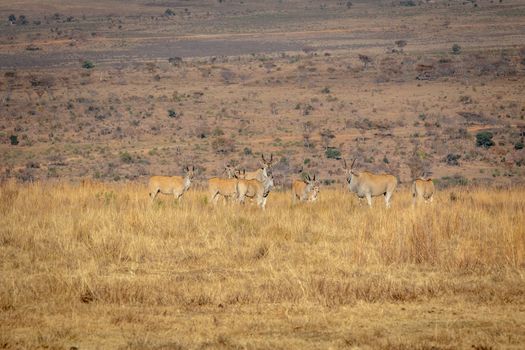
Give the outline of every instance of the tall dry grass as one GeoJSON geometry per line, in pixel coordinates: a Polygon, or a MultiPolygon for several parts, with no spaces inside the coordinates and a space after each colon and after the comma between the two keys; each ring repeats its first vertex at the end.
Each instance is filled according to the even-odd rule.
{"type": "MultiPolygon", "coordinates": [[[[399,338],[399,334],[346,336],[299,342],[271,332],[250,336],[250,326],[226,327],[210,341],[206,336],[214,327],[201,319],[206,315],[217,318],[217,310],[234,310],[247,320],[256,316],[279,329],[275,314],[269,311],[280,307],[301,309],[300,317],[314,317],[319,311],[339,313],[349,307],[398,304],[423,305],[436,302],[493,307],[511,305],[523,307],[525,299],[525,189],[502,190],[486,189],[454,190],[439,193],[433,204],[412,208],[408,191],[395,193],[392,209],[385,209],[383,200],[376,200],[373,210],[359,205],[354,196],[343,190],[323,189],[317,203],[292,206],[290,193],[271,193],[265,212],[252,205],[210,205],[204,191],[189,190],[180,204],[167,196],[151,205],[144,185],[139,184],[78,186],[67,184],[41,184],[23,185],[10,183],[0,186],[0,296],[1,328],[0,347],[63,347],[78,342],[87,347],[169,348],[222,347],[268,347],[287,343],[290,347],[355,345],[390,348],[400,344],[416,347],[427,343],[419,338],[399,338]],[[173,344],[173,335],[160,332],[174,324],[187,325],[189,319],[194,326],[181,327],[173,344]],[[172,316],[170,324],[158,319],[160,310],[172,316]],[[143,338],[145,332],[156,336],[143,338]]],[[[465,337],[447,335],[446,344],[462,346],[465,337]]],[[[427,339],[429,343],[443,344],[439,339],[427,339]]],[[[309,330],[314,333],[324,328],[319,325],[309,330]]],[[[494,341],[499,330],[485,342],[494,341]]],[[[516,327],[507,329],[515,336],[516,327]]]]}

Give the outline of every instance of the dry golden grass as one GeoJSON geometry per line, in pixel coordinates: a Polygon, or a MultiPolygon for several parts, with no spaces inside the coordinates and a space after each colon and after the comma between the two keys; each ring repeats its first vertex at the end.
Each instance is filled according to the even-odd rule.
{"type": "Polygon", "coordinates": [[[373,210],[360,206],[352,194],[336,189],[322,189],[317,203],[292,206],[290,193],[271,193],[266,212],[253,206],[221,205],[214,208],[207,202],[205,191],[190,190],[179,205],[166,196],[151,206],[144,184],[96,185],[45,184],[21,185],[10,183],[0,186],[0,348],[125,348],[129,349],[244,348],[473,348],[522,348],[525,343],[525,189],[501,190],[459,190],[438,193],[433,204],[412,208],[407,190],[395,193],[391,210],[385,209],[383,201],[376,200],[373,210]]]}

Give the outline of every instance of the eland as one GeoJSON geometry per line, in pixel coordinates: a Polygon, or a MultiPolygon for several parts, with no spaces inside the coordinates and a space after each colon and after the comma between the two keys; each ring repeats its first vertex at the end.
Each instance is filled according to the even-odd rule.
{"type": "Polygon", "coordinates": [[[185,169],[186,173],[185,177],[179,176],[152,176],[149,180],[148,189],[149,187],[149,194],[153,202],[159,192],[168,195],[173,195],[179,202],[185,192],[190,188],[191,184],[191,180],[193,179],[195,172],[195,168],[193,165],[191,169],[187,166],[185,169]]]}
{"type": "Polygon", "coordinates": [[[267,199],[271,189],[274,187],[273,174],[267,174],[264,178],[262,182],[257,179],[239,179],[237,182],[237,194],[239,203],[244,204],[246,196],[247,197],[255,200],[258,206],[264,210],[265,208],[267,199]]]}
{"type": "Polygon", "coordinates": [[[313,202],[317,200],[317,196],[319,192],[319,181],[317,180],[315,174],[312,179],[309,175],[303,180],[294,180],[292,184],[292,202],[296,204],[296,201],[308,201],[313,202]]]}
{"type": "Polygon", "coordinates": [[[433,200],[433,196],[435,192],[435,187],[432,179],[419,178],[415,180],[414,179],[411,190],[412,188],[413,205],[416,205],[417,201],[423,199],[427,203],[432,203],[433,200]]]}
{"type": "Polygon", "coordinates": [[[370,208],[372,205],[372,197],[380,196],[383,195],[385,199],[386,208],[390,207],[390,202],[392,195],[396,188],[398,182],[395,176],[388,174],[376,174],[368,171],[356,172],[353,167],[356,161],[355,158],[349,170],[347,167],[346,160],[344,160],[344,168],[347,174],[348,189],[355,194],[361,199],[365,197],[370,208]]]}

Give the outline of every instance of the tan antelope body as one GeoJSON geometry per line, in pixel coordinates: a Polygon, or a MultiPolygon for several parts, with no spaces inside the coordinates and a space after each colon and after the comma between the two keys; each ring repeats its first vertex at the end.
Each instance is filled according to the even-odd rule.
{"type": "Polygon", "coordinates": [[[413,204],[415,205],[419,199],[423,199],[427,203],[433,201],[433,196],[435,192],[435,187],[432,179],[424,179],[420,178],[413,181],[412,188],[413,204]]]}
{"type": "Polygon", "coordinates": [[[210,202],[216,205],[220,197],[222,197],[226,200],[233,199],[237,199],[237,186],[238,178],[219,178],[215,177],[208,180],[208,187],[210,198],[210,202]]]}
{"type": "Polygon", "coordinates": [[[150,196],[152,201],[154,200],[159,192],[163,194],[169,195],[173,195],[175,199],[180,200],[183,194],[190,188],[191,184],[191,180],[194,175],[194,168],[192,165],[192,168],[186,167],[186,177],[178,176],[152,176],[149,181],[148,187],[150,196]]]}
{"type": "Polygon", "coordinates": [[[269,162],[265,159],[264,155],[260,156],[262,157],[262,168],[260,168],[254,171],[246,171],[244,174],[244,178],[247,180],[252,180],[256,179],[262,182],[264,181],[267,176],[268,178],[268,170],[272,167],[273,163],[273,155],[272,153],[269,162]]]}
{"type": "Polygon", "coordinates": [[[246,180],[248,179],[239,179],[237,183],[237,191],[238,201],[243,204],[246,197],[256,200],[257,205],[263,209],[265,209],[266,202],[270,191],[273,186],[274,186],[273,177],[270,175],[265,178],[264,182],[256,179],[246,180]]]}
{"type": "Polygon", "coordinates": [[[390,207],[390,200],[394,191],[395,191],[398,182],[395,176],[388,174],[377,174],[366,171],[358,173],[353,170],[354,160],[350,169],[346,169],[346,161],[344,162],[345,168],[349,176],[347,179],[349,190],[354,193],[360,198],[366,198],[367,202],[370,207],[372,206],[372,197],[384,195],[386,207],[390,207]]]}
{"type": "Polygon", "coordinates": [[[237,182],[239,178],[244,178],[242,173],[234,167],[226,164],[224,171],[227,174],[228,178],[215,177],[208,180],[208,187],[210,198],[210,202],[216,205],[221,196],[227,201],[237,198],[237,182]]]}
{"type": "Polygon", "coordinates": [[[312,179],[308,176],[305,181],[301,180],[294,180],[292,184],[292,202],[294,203],[297,201],[309,201],[313,202],[313,201],[317,200],[317,196],[319,192],[319,182],[314,178],[312,179]]]}

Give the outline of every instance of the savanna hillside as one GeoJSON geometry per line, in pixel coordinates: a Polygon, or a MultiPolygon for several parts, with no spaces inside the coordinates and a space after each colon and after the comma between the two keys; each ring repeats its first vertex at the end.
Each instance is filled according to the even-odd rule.
{"type": "Polygon", "coordinates": [[[521,349],[525,343],[525,283],[523,272],[525,260],[525,203],[523,190],[441,191],[433,204],[412,208],[407,191],[397,192],[392,209],[387,210],[377,202],[374,211],[359,205],[355,197],[342,190],[325,190],[316,204],[291,206],[289,193],[271,193],[266,212],[253,206],[221,205],[214,208],[207,202],[205,192],[191,190],[180,205],[165,197],[152,206],[141,184],[84,186],[5,183],[0,188],[0,343],[3,348],[111,348],[134,349],[257,348],[484,349],[521,349]]]}
{"type": "Polygon", "coordinates": [[[80,1],[70,6],[51,0],[43,7],[31,1],[0,3],[0,16],[3,21],[0,33],[1,102],[0,119],[0,160],[3,177],[15,177],[21,180],[94,178],[108,182],[142,178],[156,174],[178,174],[188,162],[200,167],[201,179],[217,174],[227,161],[252,169],[262,152],[273,152],[281,160],[274,169],[279,184],[285,184],[301,170],[318,173],[327,181],[343,181],[339,157],[358,158],[360,168],[394,173],[404,182],[426,170],[445,185],[471,182],[506,185],[523,182],[524,150],[523,146],[525,35],[524,23],[525,5],[520,1],[429,2],[337,1],[236,2],[211,0],[198,2],[177,1],[89,2],[80,1]]]}

